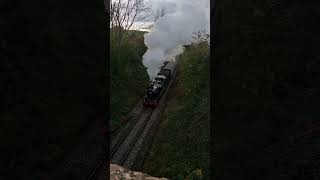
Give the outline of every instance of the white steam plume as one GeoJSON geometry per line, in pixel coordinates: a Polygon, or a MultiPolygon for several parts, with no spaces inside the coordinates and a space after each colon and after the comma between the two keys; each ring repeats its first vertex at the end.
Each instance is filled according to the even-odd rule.
{"type": "Polygon", "coordinates": [[[174,8],[170,10],[168,14],[158,19],[158,21],[154,24],[153,28],[149,33],[145,34],[145,43],[148,48],[147,52],[143,56],[143,64],[147,69],[150,79],[153,79],[159,70],[164,61],[169,60],[179,54],[183,52],[182,45],[187,45],[191,43],[193,39],[193,33],[194,33],[200,30],[207,30],[209,33],[210,21],[210,0],[167,0],[160,3],[165,3],[168,5],[159,5],[159,3],[153,3],[158,5],[156,6],[167,6],[169,5],[174,8]]]}

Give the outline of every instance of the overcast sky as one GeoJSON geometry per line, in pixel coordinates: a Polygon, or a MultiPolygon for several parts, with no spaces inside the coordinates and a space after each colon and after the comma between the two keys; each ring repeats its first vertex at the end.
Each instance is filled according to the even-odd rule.
{"type": "MultiPolygon", "coordinates": [[[[142,22],[141,20],[137,22],[134,23],[131,29],[143,29],[148,27],[153,24],[154,15],[157,10],[160,9],[164,8],[166,10],[166,14],[168,14],[176,12],[176,4],[184,2],[193,3],[197,4],[198,2],[199,1],[191,0],[146,0],[150,2],[151,6],[151,11],[153,12],[149,12],[152,14],[148,17],[150,18],[144,19],[142,22]]],[[[210,8],[210,0],[208,0],[207,1],[208,9],[210,8]]],[[[208,14],[209,17],[206,18],[210,19],[210,16],[208,12],[208,14]]],[[[214,0],[211,0],[212,2],[214,0]]],[[[114,0],[110,0],[112,1],[114,0]]],[[[200,1],[202,0],[198,0],[200,1]]]]}
{"type": "MultiPolygon", "coordinates": [[[[151,5],[152,14],[156,14],[155,13],[157,10],[158,9],[164,8],[165,9],[167,14],[176,12],[176,4],[182,1],[189,1],[192,3],[194,3],[198,1],[190,0],[149,0],[149,1],[151,5]]],[[[137,22],[133,25],[132,29],[142,29],[149,26],[153,24],[153,21],[154,15],[150,15],[148,19],[146,19],[142,22],[137,22]]],[[[209,13],[209,6],[210,4],[208,2],[208,16],[210,16],[209,13]]],[[[207,1],[210,2],[209,0],[207,1]]]]}
{"type": "Polygon", "coordinates": [[[144,42],[148,49],[143,56],[143,64],[147,69],[150,79],[154,78],[162,64],[166,60],[174,59],[176,55],[180,54],[184,51],[183,45],[191,44],[194,40],[194,33],[201,31],[210,31],[210,0],[151,0],[153,12],[160,8],[165,8],[167,13],[156,21],[150,32],[144,35],[144,42]]]}
{"type": "Polygon", "coordinates": [[[136,29],[136,30],[145,28],[153,24],[154,13],[158,10],[157,9],[165,8],[167,13],[170,13],[175,12],[175,2],[173,2],[178,0],[149,0],[151,5],[151,11],[152,11],[150,16],[146,19],[142,21],[134,23],[132,28],[130,29],[136,29]]]}

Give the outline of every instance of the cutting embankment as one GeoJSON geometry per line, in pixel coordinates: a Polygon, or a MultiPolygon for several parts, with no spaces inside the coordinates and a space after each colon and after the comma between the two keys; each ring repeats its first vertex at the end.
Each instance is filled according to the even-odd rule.
{"type": "Polygon", "coordinates": [[[110,126],[112,131],[117,129],[125,124],[126,116],[132,108],[136,105],[140,98],[144,95],[144,91],[147,86],[148,82],[148,77],[147,72],[145,68],[142,63],[142,56],[146,49],[143,36],[145,32],[131,30],[128,34],[128,41],[125,45],[120,48],[116,46],[117,41],[114,40],[111,33],[111,40],[110,44],[111,50],[110,56],[111,82],[111,106],[110,113],[111,111],[111,116],[110,126]]]}
{"type": "Polygon", "coordinates": [[[144,166],[144,171],[153,175],[166,177],[174,179],[181,178],[204,177],[208,174],[209,144],[209,96],[209,45],[205,42],[195,43],[187,47],[181,57],[179,64],[177,75],[177,82],[172,87],[168,95],[168,99],[164,113],[149,155],[144,166]]]}

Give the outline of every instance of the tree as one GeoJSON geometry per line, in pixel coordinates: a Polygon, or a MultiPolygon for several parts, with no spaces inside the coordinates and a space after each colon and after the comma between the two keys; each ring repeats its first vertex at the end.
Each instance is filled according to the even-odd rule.
{"type": "Polygon", "coordinates": [[[167,10],[163,7],[159,8],[158,8],[154,16],[154,22],[156,22],[159,18],[163,17],[167,14],[167,10]]]}
{"type": "Polygon", "coordinates": [[[193,44],[198,44],[204,42],[208,43],[209,45],[210,41],[210,34],[205,30],[200,30],[195,33],[193,33],[193,44]]]}
{"type": "Polygon", "coordinates": [[[126,41],[126,37],[128,30],[130,30],[134,23],[138,21],[142,21],[146,19],[149,15],[150,9],[150,4],[148,0],[112,0],[110,4],[110,26],[112,34],[117,42],[117,44],[119,47],[123,45],[126,41]]]}

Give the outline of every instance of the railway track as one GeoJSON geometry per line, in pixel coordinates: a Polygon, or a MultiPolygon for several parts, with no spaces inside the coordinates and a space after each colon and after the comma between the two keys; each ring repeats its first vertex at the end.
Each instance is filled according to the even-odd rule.
{"type": "MultiPolygon", "coordinates": [[[[152,109],[149,108],[147,112],[148,114],[147,118],[145,118],[142,125],[139,129],[137,133],[133,142],[136,143],[141,135],[147,124],[149,120],[152,113],[152,109]]],[[[129,148],[126,152],[122,159],[121,160],[121,165],[123,165],[127,159],[127,158],[129,154],[133,148],[135,146],[129,146],[129,148]]]]}
{"type": "Polygon", "coordinates": [[[119,147],[127,137],[130,133],[133,128],[139,119],[140,119],[142,115],[146,110],[146,108],[142,108],[142,109],[138,114],[138,115],[130,120],[127,126],[124,130],[124,134],[121,135],[120,140],[116,141],[114,146],[114,143],[112,144],[113,146],[111,146],[110,157],[111,158],[113,157],[119,147]]]}
{"type": "Polygon", "coordinates": [[[111,162],[120,165],[124,165],[129,155],[133,148],[135,143],[138,141],[148,122],[152,113],[152,108],[143,108],[139,114],[133,119],[118,140],[116,140],[115,144],[111,150],[110,157],[111,162]]]}
{"type": "MultiPolygon", "coordinates": [[[[147,107],[143,107],[141,102],[138,103],[136,107],[129,113],[127,125],[111,135],[110,153],[109,157],[111,163],[117,164],[129,169],[136,168],[140,168],[143,163],[144,159],[151,144],[153,138],[152,138],[159,122],[159,118],[164,106],[163,105],[165,100],[168,93],[167,91],[175,80],[176,70],[172,75],[173,79],[169,83],[160,101],[160,104],[155,110],[147,107]]],[[[109,164],[105,162],[108,162],[108,155],[106,154],[104,158],[90,173],[87,178],[87,180],[102,180],[107,179],[109,175],[107,171],[109,164]]]]}
{"type": "MultiPolygon", "coordinates": [[[[149,118],[152,113],[152,109],[143,107],[143,108],[138,110],[138,113],[134,113],[136,114],[130,118],[128,123],[116,136],[114,140],[112,140],[110,151],[110,155],[109,156],[111,161],[115,161],[116,164],[123,165],[126,161],[128,156],[129,156],[134,144],[139,138],[148,122],[149,118]]],[[[93,168],[89,174],[86,179],[89,180],[102,180],[107,178],[107,162],[108,155],[106,154],[103,159],[97,163],[97,165],[93,168]]]]}

